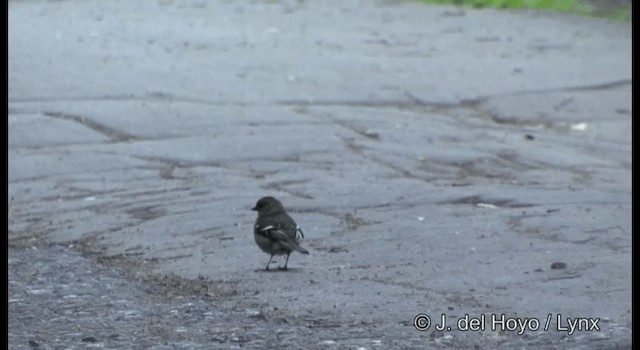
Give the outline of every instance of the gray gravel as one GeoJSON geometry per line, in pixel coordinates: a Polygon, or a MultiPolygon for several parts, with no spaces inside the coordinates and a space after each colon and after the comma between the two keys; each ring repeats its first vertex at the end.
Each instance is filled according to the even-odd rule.
{"type": "Polygon", "coordinates": [[[10,349],[127,348],[202,348],[419,349],[423,348],[620,349],[631,347],[631,24],[533,11],[480,11],[402,2],[350,1],[207,2],[203,1],[67,1],[9,1],[9,345],[10,349]],[[305,231],[309,255],[292,254],[288,272],[261,272],[268,258],[253,243],[251,206],[264,195],[277,196],[305,231]],[[529,329],[491,329],[490,320],[496,317],[525,322],[529,329]],[[460,331],[466,316],[487,321],[480,330],[460,331]],[[430,315],[433,325],[424,332],[413,326],[417,314],[430,315]],[[451,330],[434,330],[444,314],[451,330]],[[571,333],[568,325],[577,319],[581,328],[571,333]]]}

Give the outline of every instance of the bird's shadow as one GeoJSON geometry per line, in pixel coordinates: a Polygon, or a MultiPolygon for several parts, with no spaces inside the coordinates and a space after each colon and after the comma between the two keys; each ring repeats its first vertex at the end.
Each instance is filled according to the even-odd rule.
{"type": "Polygon", "coordinates": [[[275,267],[277,268],[271,268],[268,270],[263,269],[265,268],[253,270],[256,272],[272,273],[283,272],[283,273],[290,272],[299,272],[303,270],[300,268],[291,268],[283,269],[279,267],[275,267]]]}

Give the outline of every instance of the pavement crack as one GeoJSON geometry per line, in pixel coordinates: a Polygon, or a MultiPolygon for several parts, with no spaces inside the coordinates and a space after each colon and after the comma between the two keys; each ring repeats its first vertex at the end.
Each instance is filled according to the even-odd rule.
{"type": "Polygon", "coordinates": [[[354,231],[356,230],[361,226],[371,225],[375,223],[371,221],[368,221],[360,217],[354,215],[350,213],[348,213],[343,216],[342,220],[346,226],[348,231],[354,231]]]}
{"type": "Polygon", "coordinates": [[[154,205],[150,206],[137,207],[126,210],[125,213],[136,219],[140,220],[140,222],[143,222],[151,220],[167,215],[166,209],[158,208],[159,207],[154,205]]]}
{"type": "Polygon", "coordinates": [[[424,106],[411,100],[381,100],[377,101],[373,100],[372,101],[360,100],[281,100],[276,102],[277,105],[296,107],[344,107],[367,108],[371,107],[380,108],[401,108],[399,109],[408,108],[422,107],[424,106]]]}
{"type": "Polygon", "coordinates": [[[309,182],[307,180],[288,180],[284,181],[272,182],[259,187],[266,190],[272,190],[279,191],[287,193],[296,197],[307,199],[314,199],[314,197],[301,191],[298,191],[291,189],[285,187],[289,185],[302,184],[309,182]]]}
{"type": "MultiPolygon", "coordinates": [[[[479,105],[489,100],[499,98],[535,94],[542,94],[564,92],[599,91],[628,86],[632,85],[632,80],[628,79],[614,81],[588,85],[583,85],[545,89],[524,90],[508,92],[499,94],[482,96],[468,99],[462,99],[456,102],[448,102],[426,101],[408,91],[403,92],[408,100],[381,100],[377,101],[353,100],[280,100],[275,103],[279,105],[302,107],[353,107],[360,108],[364,107],[389,108],[396,108],[400,109],[413,108],[441,110],[464,108],[469,108],[474,109],[479,105]]],[[[332,117],[333,122],[342,127],[346,126],[338,123],[332,117]]],[[[361,134],[361,131],[356,130],[346,125],[351,130],[361,134]]]]}
{"type": "Polygon", "coordinates": [[[390,279],[386,279],[377,277],[362,276],[359,280],[365,281],[382,284],[389,286],[394,286],[415,291],[431,291],[431,289],[429,288],[414,284],[414,283],[395,281],[390,279]]]}
{"type": "Polygon", "coordinates": [[[66,97],[58,96],[22,98],[11,98],[10,102],[22,103],[27,102],[109,102],[113,101],[136,102],[175,102],[197,104],[213,106],[236,106],[240,107],[262,105],[264,104],[249,103],[241,101],[218,101],[202,99],[176,95],[164,92],[153,92],[147,95],[135,95],[131,94],[119,95],[89,96],[74,96],[66,97]]]}
{"type": "Polygon", "coordinates": [[[375,140],[379,140],[379,134],[376,132],[372,130],[368,129],[363,130],[362,128],[359,128],[341,120],[336,119],[329,117],[332,123],[342,128],[347,129],[357,134],[366,138],[375,140]]]}
{"type": "Polygon", "coordinates": [[[225,168],[221,162],[213,161],[208,161],[188,160],[176,158],[156,156],[130,155],[131,158],[147,161],[154,162],[158,162],[166,165],[170,167],[179,168],[209,167],[225,168]]]}
{"type": "Polygon", "coordinates": [[[80,124],[109,138],[113,142],[124,142],[140,140],[141,138],[118,129],[106,125],[89,118],[83,116],[58,112],[44,112],[43,115],[50,117],[66,120],[70,120],[80,124]]]}
{"type": "Polygon", "coordinates": [[[628,79],[614,81],[588,85],[583,85],[545,89],[541,89],[523,90],[493,95],[481,96],[471,99],[463,99],[458,103],[457,107],[465,107],[474,108],[483,103],[489,100],[498,98],[519,96],[528,95],[544,94],[566,92],[598,91],[618,88],[632,85],[632,80],[628,79]]]}
{"type": "Polygon", "coordinates": [[[356,143],[353,138],[348,138],[342,137],[343,144],[347,150],[356,155],[364,159],[382,166],[385,168],[389,169],[405,178],[413,179],[423,181],[428,180],[420,176],[416,175],[405,169],[391,162],[384,160],[379,157],[375,156],[371,154],[365,154],[366,147],[362,145],[356,143]]]}
{"type": "Polygon", "coordinates": [[[198,167],[204,167],[225,168],[218,162],[185,160],[176,158],[152,156],[130,155],[131,158],[152,162],[157,162],[162,164],[159,173],[160,178],[167,180],[181,179],[174,173],[176,169],[186,169],[198,167]]]}
{"type": "Polygon", "coordinates": [[[469,204],[480,207],[494,207],[515,208],[519,208],[532,207],[536,205],[525,203],[518,203],[511,199],[507,199],[485,198],[481,196],[475,195],[440,202],[437,204],[469,204]]]}
{"type": "Polygon", "coordinates": [[[399,174],[405,178],[423,181],[427,180],[420,176],[415,175],[409,171],[391,162],[387,161],[375,156],[369,155],[362,155],[366,158],[395,172],[399,174]]]}

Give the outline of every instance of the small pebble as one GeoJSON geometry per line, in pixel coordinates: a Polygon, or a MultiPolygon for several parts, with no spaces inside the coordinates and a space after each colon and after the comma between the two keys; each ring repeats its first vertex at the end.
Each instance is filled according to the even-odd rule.
{"type": "Polygon", "coordinates": [[[567,266],[567,264],[563,262],[555,262],[551,264],[551,269],[565,269],[567,266]]]}
{"type": "Polygon", "coordinates": [[[96,338],[92,336],[89,336],[82,339],[83,342],[88,342],[93,343],[97,342],[97,339],[96,338]]]}

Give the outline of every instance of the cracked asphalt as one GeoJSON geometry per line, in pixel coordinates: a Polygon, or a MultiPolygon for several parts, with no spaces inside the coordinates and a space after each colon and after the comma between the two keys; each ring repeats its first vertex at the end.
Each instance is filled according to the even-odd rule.
{"type": "Polygon", "coordinates": [[[9,1],[9,228],[9,349],[147,348],[152,349],[304,348],[311,349],[415,349],[428,348],[625,349],[631,346],[631,24],[534,11],[473,10],[391,1],[79,1],[13,1],[9,1]],[[261,272],[268,258],[253,242],[251,206],[265,194],[278,197],[305,232],[309,255],[292,254],[287,272],[261,272]],[[432,326],[423,332],[413,326],[416,314],[431,316],[432,326]],[[436,330],[444,316],[450,329],[436,330]]]}

